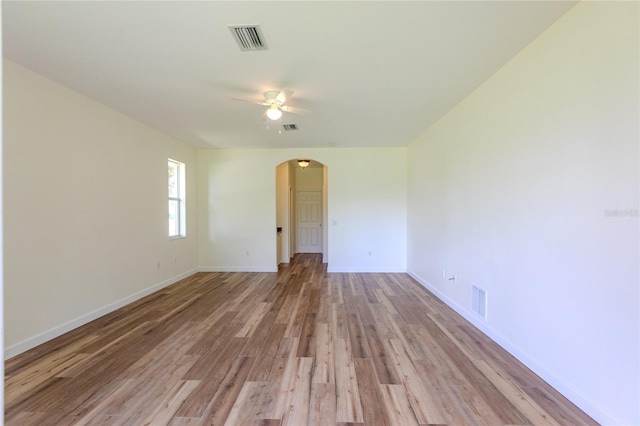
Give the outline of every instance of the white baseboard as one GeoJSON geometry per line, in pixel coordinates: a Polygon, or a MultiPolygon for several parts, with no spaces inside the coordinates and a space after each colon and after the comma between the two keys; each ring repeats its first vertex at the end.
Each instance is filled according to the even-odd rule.
{"type": "Polygon", "coordinates": [[[277,266],[266,266],[264,267],[202,267],[198,268],[198,272],[277,272],[278,270],[277,266]]]}
{"type": "Polygon", "coordinates": [[[430,285],[427,281],[411,271],[407,271],[408,274],[442,301],[472,324],[496,343],[512,355],[568,399],[599,423],[605,425],[620,424],[624,424],[624,422],[617,420],[571,385],[560,378],[552,374],[498,332],[488,325],[472,312],[468,311],[434,287],[430,285]]]}
{"type": "Polygon", "coordinates": [[[48,341],[65,333],[88,323],[96,319],[124,306],[150,294],[198,272],[197,268],[183,273],[112,303],[67,322],[8,347],[4,348],[4,359],[6,360],[48,341]]]}
{"type": "Polygon", "coordinates": [[[370,267],[372,266],[364,267],[340,266],[333,266],[329,264],[326,272],[333,273],[403,273],[407,272],[403,269],[394,268],[390,268],[370,267]]]}

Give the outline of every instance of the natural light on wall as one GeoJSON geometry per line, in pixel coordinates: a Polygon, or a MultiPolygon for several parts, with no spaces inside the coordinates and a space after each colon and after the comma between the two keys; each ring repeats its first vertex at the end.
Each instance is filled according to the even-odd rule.
{"type": "Polygon", "coordinates": [[[169,237],[173,238],[186,237],[185,190],[185,164],[169,159],[168,162],[168,215],[169,237]]]}

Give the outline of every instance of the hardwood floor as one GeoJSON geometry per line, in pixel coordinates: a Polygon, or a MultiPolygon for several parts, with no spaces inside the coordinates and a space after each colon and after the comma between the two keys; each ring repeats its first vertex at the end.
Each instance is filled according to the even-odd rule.
{"type": "Polygon", "coordinates": [[[9,425],[198,425],[298,425],[537,424],[596,424],[593,420],[405,274],[327,274],[319,255],[297,255],[295,262],[276,273],[199,273],[5,362],[5,422],[9,425]]]}

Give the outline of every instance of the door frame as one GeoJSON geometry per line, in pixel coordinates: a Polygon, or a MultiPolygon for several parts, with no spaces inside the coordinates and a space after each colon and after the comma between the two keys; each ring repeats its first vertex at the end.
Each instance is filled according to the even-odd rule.
{"type": "MultiPolygon", "coordinates": [[[[297,195],[298,189],[296,183],[295,174],[299,167],[297,163],[297,157],[275,165],[276,177],[276,184],[278,185],[278,174],[277,169],[282,166],[287,165],[287,201],[288,207],[283,225],[289,228],[282,235],[288,234],[289,241],[287,254],[289,260],[298,252],[297,241],[297,195]]],[[[310,158],[311,161],[318,163],[322,166],[322,182],[316,187],[305,188],[300,190],[321,191],[322,237],[322,247],[323,263],[328,263],[329,240],[328,217],[329,212],[328,207],[329,202],[328,195],[328,166],[320,161],[314,159],[307,156],[300,156],[299,158],[310,158]]],[[[278,210],[278,196],[276,195],[276,219],[278,210]]],[[[274,240],[274,247],[277,246],[277,235],[274,240]]],[[[278,187],[276,187],[276,194],[278,193],[278,187]]]]}

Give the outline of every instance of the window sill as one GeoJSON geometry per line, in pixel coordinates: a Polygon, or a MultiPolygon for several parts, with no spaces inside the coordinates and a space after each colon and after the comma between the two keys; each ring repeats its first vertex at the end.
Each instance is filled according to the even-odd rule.
{"type": "Polygon", "coordinates": [[[186,238],[186,235],[178,235],[174,236],[170,236],[169,239],[170,240],[175,240],[182,239],[186,238]]]}

